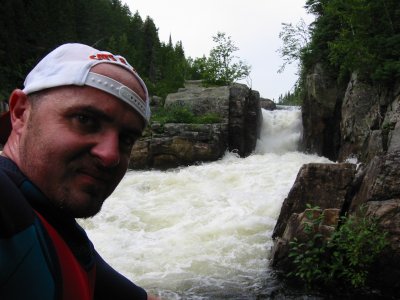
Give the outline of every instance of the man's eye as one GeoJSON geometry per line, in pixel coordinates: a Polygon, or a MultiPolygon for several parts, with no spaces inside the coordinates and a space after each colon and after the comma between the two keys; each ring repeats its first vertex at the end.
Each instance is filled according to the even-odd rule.
{"type": "Polygon", "coordinates": [[[99,124],[99,122],[94,117],[87,115],[83,114],[79,114],[75,116],[75,120],[77,121],[79,126],[87,130],[94,130],[98,128],[99,124]]]}
{"type": "Polygon", "coordinates": [[[136,141],[138,137],[136,136],[128,135],[124,135],[120,137],[120,140],[124,147],[129,148],[133,146],[136,141]]]}
{"type": "Polygon", "coordinates": [[[89,122],[90,120],[90,118],[88,116],[84,115],[79,115],[76,117],[80,123],[85,124],[89,122]]]}

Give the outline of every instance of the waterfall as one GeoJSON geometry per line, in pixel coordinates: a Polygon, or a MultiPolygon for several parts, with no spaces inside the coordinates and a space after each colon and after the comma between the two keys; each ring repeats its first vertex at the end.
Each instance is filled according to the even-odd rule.
{"type": "Polygon", "coordinates": [[[281,154],[297,150],[302,131],[301,116],[301,111],[299,107],[281,107],[281,109],[272,111],[262,110],[263,116],[263,122],[261,132],[262,134],[256,146],[255,152],[260,154],[273,153],[281,154]]]}
{"type": "Polygon", "coordinates": [[[96,248],[109,263],[126,276],[152,293],[168,299],[253,299],[274,285],[268,265],[268,255],[272,244],[271,235],[283,201],[293,184],[299,169],[303,164],[313,162],[329,162],[324,158],[297,152],[297,144],[301,134],[300,109],[263,111],[264,122],[255,153],[246,158],[240,158],[233,153],[228,153],[218,161],[166,171],[129,171],[119,186],[105,203],[101,212],[93,218],[80,222],[86,229],[96,248]]]}

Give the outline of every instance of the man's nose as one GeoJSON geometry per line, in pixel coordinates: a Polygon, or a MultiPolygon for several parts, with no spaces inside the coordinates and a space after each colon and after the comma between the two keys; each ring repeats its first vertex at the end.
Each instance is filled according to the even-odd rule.
{"type": "Polygon", "coordinates": [[[98,158],[101,163],[104,167],[113,167],[119,165],[120,160],[119,137],[117,133],[112,132],[108,132],[100,136],[97,142],[91,151],[92,155],[98,158]]]}

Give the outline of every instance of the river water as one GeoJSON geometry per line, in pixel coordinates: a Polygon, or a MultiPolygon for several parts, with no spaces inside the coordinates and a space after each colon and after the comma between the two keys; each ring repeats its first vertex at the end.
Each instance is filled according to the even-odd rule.
{"type": "Polygon", "coordinates": [[[279,285],[268,266],[268,257],[272,243],[271,235],[284,199],[287,195],[301,166],[311,162],[330,162],[325,158],[301,153],[296,151],[301,132],[301,113],[298,108],[272,111],[263,110],[263,128],[255,152],[247,158],[240,158],[233,153],[228,153],[219,161],[165,171],[129,171],[119,186],[106,202],[101,213],[93,218],[82,222],[97,249],[110,264],[136,283],[164,299],[259,299],[268,294],[279,285]]]}

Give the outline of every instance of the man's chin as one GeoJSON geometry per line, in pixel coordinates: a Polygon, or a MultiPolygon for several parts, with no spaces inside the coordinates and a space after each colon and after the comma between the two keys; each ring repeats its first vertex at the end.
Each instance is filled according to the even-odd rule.
{"type": "Polygon", "coordinates": [[[82,210],[78,210],[73,213],[74,218],[78,218],[85,219],[93,217],[98,214],[101,208],[101,207],[93,209],[93,208],[82,210]]]}
{"type": "Polygon", "coordinates": [[[68,212],[72,217],[77,218],[89,218],[94,216],[101,210],[101,206],[99,207],[94,207],[90,206],[92,207],[74,207],[69,209],[68,212]]]}
{"type": "Polygon", "coordinates": [[[88,197],[86,194],[86,197],[76,197],[73,203],[70,203],[63,206],[63,210],[67,213],[75,218],[87,218],[95,216],[101,209],[104,202],[103,197],[88,197]]]}

